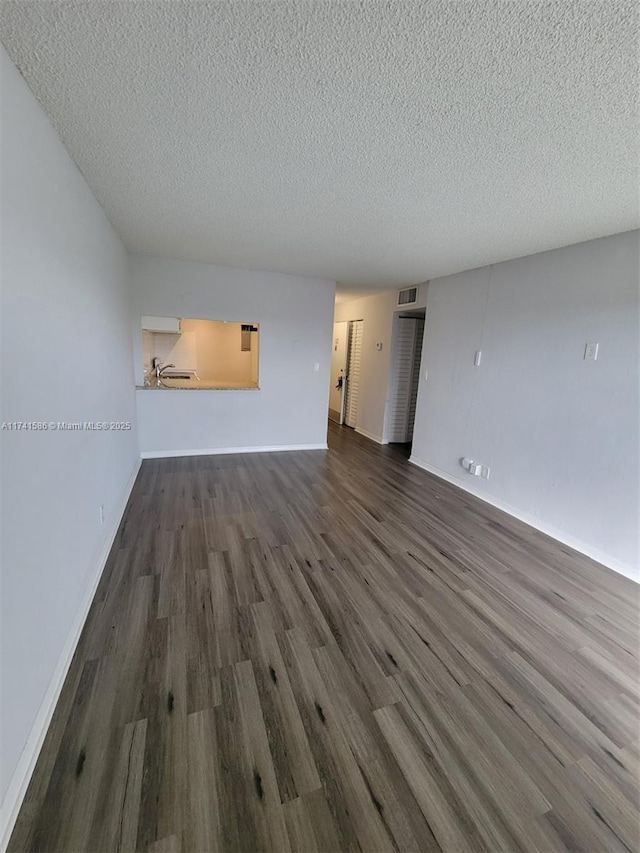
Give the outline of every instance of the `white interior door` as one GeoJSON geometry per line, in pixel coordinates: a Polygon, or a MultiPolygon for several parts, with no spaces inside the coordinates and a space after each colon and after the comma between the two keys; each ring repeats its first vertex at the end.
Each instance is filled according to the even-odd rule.
{"type": "Polygon", "coordinates": [[[329,418],[342,425],[344,418],[345,379],[347,359],[348,337],[348,321],[342,321],[334,323],[333,336],[333,343],[331,361],[331,381],[329,400],[329,418]]]}
{"type": "Polygon", "coordinates": [[[357,418],[361,364],[363,331],[363,320],[349,322],[349,335],[347,359],[346,386],[345,411],[344,422],[351,427],[355,427],[357,423],[357,418]]]}

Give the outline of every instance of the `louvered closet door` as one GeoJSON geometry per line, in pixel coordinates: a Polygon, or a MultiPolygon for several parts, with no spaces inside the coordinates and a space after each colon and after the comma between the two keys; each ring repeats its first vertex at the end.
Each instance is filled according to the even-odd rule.
{"type": "MultiPolygon", "coordinates": [[[[410,440],[410,415],[415,372],[414,367],[418,321],[412,318],[398,318],[394,346],[394,352],[389,402],[388,437],[390,442],[404,443],[410,440]]],[[[417,384],[415,390],[417,396],[417,384]]]]}
{"type": "Polygon", "coordinates": [[[350,323],[347,380],[345,411],[345,424],[351,427],[356,427],[362,350],[363,321],[354,321],[350,323]]]}
{"type": "Polygon", "coordinates": [[[419,318],[416,322],[416,336],[414,347],[413,370],[410,397],[406,441],[411,441],[413,437],[417,398],[419,387],[420,371],[425,321],[419,318]]]}

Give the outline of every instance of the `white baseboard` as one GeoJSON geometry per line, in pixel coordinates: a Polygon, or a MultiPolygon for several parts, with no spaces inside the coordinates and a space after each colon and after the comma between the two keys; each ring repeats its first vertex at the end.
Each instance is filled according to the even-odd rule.
{"type": "Polygon", "coordinates": [[[105,537],[95,571],[88,584],[61,653],[36,717],[30,733],[8,787],[0,809],[0,850],[5,852],[56,706],[94,596],[117,532],[141,464],[139,457],[131,473],[120,504],[111,515],[113,521],[105,537]]]}
{"type": "Polygon", "coordinates": [[[317,450],[326,450],[328,447],[326,442],[325,443],[313,444],[237,447],[214,448],[184,449],[154,451],[145,451],[141,453],[141,458],[145,459],[179,457],[207,455],[218,455],[292,451],[317,450]]]}
{"type": "Polygon", "coordinates": [[[379,436],[370,433],[366,431],[361,428],[356,426],[355,428],[355,432],[381,445],[385,445],[389,443],[387,440],[383,439],[379,436]]]}
{"type": "Polygon", "coordinates": [[[409,462],[469,493],[483,501],[501,510],[556,540],[583,554],[593,560],[636,582],[640,582],[640,573],[638,568],[622,562],[609,554],[591,546],[584,542],[573,537],[561,530],[521,511],[509,504],[505,503],[471,488],[471,484],[459,479],[412,455],[409,462]]]}

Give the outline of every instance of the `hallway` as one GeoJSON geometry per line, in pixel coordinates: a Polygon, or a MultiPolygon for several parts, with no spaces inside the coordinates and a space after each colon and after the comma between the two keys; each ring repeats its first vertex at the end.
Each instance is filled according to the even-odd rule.
{"type": "Polygon", "coordinates": [[[10,851],[366,851],[417,850],[470,851],[637,850],[637,586],[626,579],[405,461],[401,453],[331,424],[330,450],[144,460],[92,607],[9,847],[10,851]]]}

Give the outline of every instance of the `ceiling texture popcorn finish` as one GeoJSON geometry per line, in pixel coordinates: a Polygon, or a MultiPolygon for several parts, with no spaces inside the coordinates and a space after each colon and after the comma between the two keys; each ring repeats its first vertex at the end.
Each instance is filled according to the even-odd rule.
{"type": "Polygon", "coordinates": [[[2,2],[0,34],[7,50],[39,100],[125,244],[135,252],[310,275],[372,285],[410,283],[633,228],[638,226],[636,120],[638,8],[635,2],[572,0],[459,0],[455,2],[359,2],[336,0],[276,2],[46,2],[2,2]]]}

